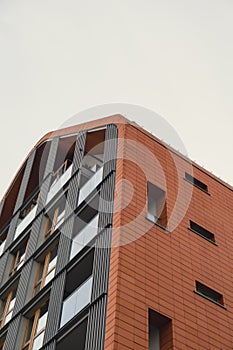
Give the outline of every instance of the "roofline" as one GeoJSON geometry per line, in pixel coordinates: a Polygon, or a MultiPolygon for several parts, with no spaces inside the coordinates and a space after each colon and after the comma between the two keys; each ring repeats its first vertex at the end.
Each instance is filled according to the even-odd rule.
{"type": "Polygon", "coordinates": [[[161,145],[165,147],[170,151],[187,162],[191,162],[192,165],[224,186],[233,191],[233,186],[232,186],[192,160],[169,145],[145,129],[135,122],[128,119],[120,114],[115,114],[107,117],[96,119],[79,124],[60,129],[54,130],[45,134],[35,145],[28,154],[23,161],[10,184],[4,194],[0,202],[1,203],[5,198],[12,187],[21,169],[34,150],[38,148],[41,144],[52,139],[56,137],[68,135],[92,128],[102,127],[108,124],[125,124],[130,125],[149,137],[154,140],[161,145]]]}

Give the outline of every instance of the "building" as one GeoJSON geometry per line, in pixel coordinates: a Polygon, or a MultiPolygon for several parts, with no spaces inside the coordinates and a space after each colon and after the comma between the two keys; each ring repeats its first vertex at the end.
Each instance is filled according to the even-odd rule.
{"type": "Polygon", "coordinates": [[[233,349],[233,267],[232,263],[233,241],[233,200],[231,187],[189,160],[137,125],[119,115],[115,115],[47,134],[37,144],[23,163],[1,202],[0,209],[0,298],[1,302],[0,321],[0,350],[61,350],[65,349],[90,350],[106,349],[165,350],[177,349],[228,350],[233,349]]]}

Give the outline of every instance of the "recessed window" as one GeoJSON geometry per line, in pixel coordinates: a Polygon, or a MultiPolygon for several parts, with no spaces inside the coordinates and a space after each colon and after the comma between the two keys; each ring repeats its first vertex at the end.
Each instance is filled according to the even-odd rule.
{"type": "Polygon", "coordinates": [[[25,240],[13,253],[12,263],[11,266],[9,276],[13,275],[15,272],[21,268],[25,261],[26,253],[28,244],[28,240],[25,240]]]}
{"type": "Polygon", "coordinates": [[[28,203],[27,203],[21,211],[20,214],[19,219],[22,220],[32,211],[34,207],[38,204],[40,196],[40,193],[37,191],[35,195],[34,194],[28,203]]]}
{"type": "Polygon", "coordinates": [[[21,349],[28,350],[37,350],[41,348],[43,344],[44,334],[47,320],[48,310],[48,303],[46,303],[38,309],[35,312],[31,317],[27,319],[24,336],[23,343],[21,349]]]}
{"type": "Polygon", "coordinates": [[[169,349],[173,348],[172,339],[172,323],[171,319],[162,314],[159,313],[153,310],[149,309],[149,344],[148,349],[151,350],[160,350],[164,348],[169,349]]]}
{"type": "Polygon", "coordinates": [[[52,280],[55,274],[56,265],[57,261],[57,245],[56,247],[47,253],[46,253],[45,257],[41,258],[41,261],[38,262],[37,272],[36,277],[36,279],[34,287],[34,295],[36,294],[46,285],[52,280]]]}
{"type": "Polygon", "coordinates": [[[58,227],[63,223],[65,216],[65,211],[66,199],[67,191],[58,201],[45,215],[45,224],[44,239],[46,239],[55,232],[58,227]]]}
{"type": "Polygon", "coordinates": [[[190,220],[190,229],[197,234],[211,242],[215,243],[215,238],[214,234],[209,231],[196,223],[190,220]]]}
{"type": "Polygon", "coordinates": [[[94,254],[93,248],[79,263],[75,265],[75,266],[67,275],[64,293],[64,297],[63,301],[61,319],[60,327],[64,326],[66,323],[72,319],[87,307],[91,300],[92,284],[92,274],[94,254]]]}
{"type": "Polygon", "coordinates": [[[0,313],[0,324],[1,328],[7,323],[9,322],[12,317],[14,307],[16,298],[16,288],[12,290],[1,300],[0,313]]]}
{"type": "Polygon", "coordinates": [[[155,223],[157,223],[161,226],[166,227],[167,225],[167,220],[166,199],[166,192],[152,183],[148,182],[147,188],[148,196],[148,205],[147,218],[155,223]]]}
{"type": "Polygon", "coordinates": [[[223,305],[224,305],[223,300],[223,295],[210,288],[203,284],[197,281],[196,282],[196,292],[202,296],[203,296],[208,299],[218,304],[223,305]]]}
{"type": "Polygon", "coordinates": [[[201,189],[206,192],[208,192],[208,188],[207,185],[191,175],[187,173],[185,173],[185,180],[189,182],[193,185],[201,189]]]}

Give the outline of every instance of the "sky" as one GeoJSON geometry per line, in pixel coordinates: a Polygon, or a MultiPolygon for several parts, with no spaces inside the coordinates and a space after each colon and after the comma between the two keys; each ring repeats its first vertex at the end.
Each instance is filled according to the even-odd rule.
{"type": "Polygon", "coordinates": [[[146,115],[136,115],[134,120],[156,134],[158,130],[157,119],[152,115],[159,115],[171,128],[177,132],[185,147],[190,158],[232,185],[233,181],[233,164],[232,160],[233,140],[233,101],[232,97],[233,77],[233,20],[233,0],[101,0],[97,1],[63,0],[0,0],[0,115],[1,119],[0,156],[2,167],[0,186],[0,198],[1,198],[22,162],[35,143],[47,132],[58,128],[73,116],[94,106],[114,104],[112,110],[127,115],[127,105],[137,105],[154,113],[146,115]]]}

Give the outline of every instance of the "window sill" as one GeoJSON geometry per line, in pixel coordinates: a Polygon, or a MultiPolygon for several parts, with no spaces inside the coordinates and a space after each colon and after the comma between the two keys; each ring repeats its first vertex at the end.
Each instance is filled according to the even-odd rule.
{"type": "Polygon", "coordinates": [[[214,241],[213,241],[210,239],[209,239],[203,235],[189,227],[188,230],[196,234],[204,239],[209,242],[216,246],[218,246],[218,244],[214,241]]]}
{"type": "Polygon", "coordinates": [[[197,188],[203,192],[210,196],[210,193],[199,186],[190,181],[185,178],[183,178],[184,180],[193,186],[197,188]]]}
{"type": "Polygon", "coordinates": [[[146,220],[152,223],[165,231],[169,233],[171,233],[171,231],[170,231],[165,227],[156,222],[155,222],[147,217],[146,216],[146,220]]]}
{"type": "Polygon", "coordinates": [[[219,303],[205,295],[201,293],[196,290],[194,290],[194,293],[210,301],[218,306],[219,306],[224,309],[227,310],[226,306],[223,306],[225,305],[219,303]]]}

